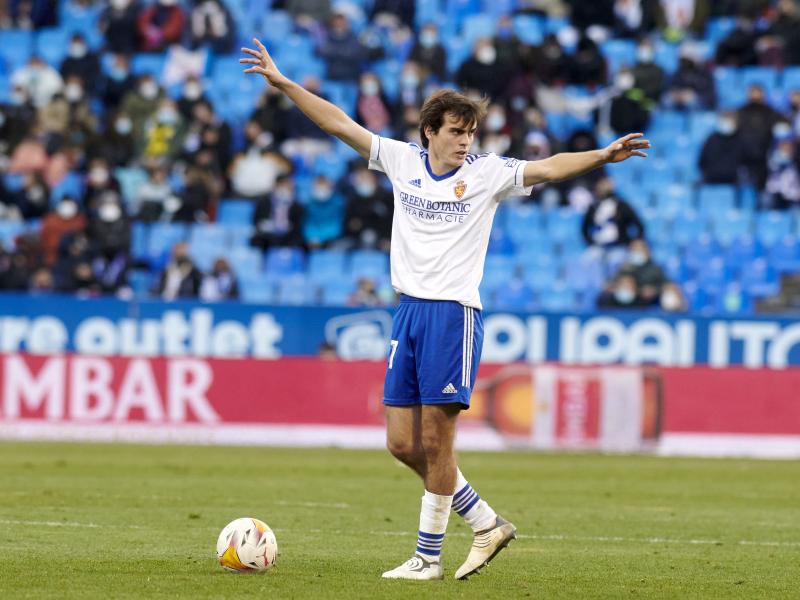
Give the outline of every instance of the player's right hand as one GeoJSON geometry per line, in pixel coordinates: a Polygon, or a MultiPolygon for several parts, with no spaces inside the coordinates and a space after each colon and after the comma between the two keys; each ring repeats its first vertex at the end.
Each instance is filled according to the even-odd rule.
{"type": "Polygon", "coordinates": [[[258,49],[256,50],[250,48],[242,47],[241,51],[253,57],[240,58],[239,63],[254,65],[244,70],[244,73],[254,73],[261,74],[270,85],[277,85],[286,80],[278,69],[265,47],[257,38],[252,38],[258,49]]]}

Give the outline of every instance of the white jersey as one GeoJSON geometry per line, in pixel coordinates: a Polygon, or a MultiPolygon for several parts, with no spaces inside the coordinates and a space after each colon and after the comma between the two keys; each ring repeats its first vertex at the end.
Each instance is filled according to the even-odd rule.
{"type": "Polygon", "coordinates": [[[392,183],[394,194],[394,213],[391,242],[391,285],[400,293],[423,299],[450,300],[478,309],[482,308],[479,292],[493,219],[499,201],[509,195],[529,195],[532,188],[522,186],[525,161],[497,156],[492,153],[480,155],[470,154],[460,168],[440,176],[434,175],[430,169],[427,151],[416,145],[373,135],[369,168],[384,172],[392,183]]]}

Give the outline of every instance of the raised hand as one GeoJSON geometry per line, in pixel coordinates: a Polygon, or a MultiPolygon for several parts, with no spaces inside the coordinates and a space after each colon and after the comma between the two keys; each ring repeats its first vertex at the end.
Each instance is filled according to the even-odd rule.
{"type": "Polygon", "coordinates": [[[262,75],[268,83],[275,86],[287,80],[278,69],[265,47],[256,37],[252,39],[258,49],[256,50],[244,47],[240,50],[253,58],[240,58],[239,63],[255,65],[244,70],[244,73],[256,73],[262,75]]]}
{"type": "Polygon", "coordinates": [[[648,155],[641,150],[651,148],[649,140],[638,138],[643,138],[643,133],[631,133],[613,142],[603,150],[606,162],[612,163],[624,161],[632,156],[646,157],[648,155]]]}

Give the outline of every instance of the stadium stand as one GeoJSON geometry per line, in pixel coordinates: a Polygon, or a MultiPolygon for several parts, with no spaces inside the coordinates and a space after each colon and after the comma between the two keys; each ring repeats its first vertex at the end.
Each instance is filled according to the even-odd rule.
{"type": "MultiPolygon", "coordinates": [[[[521,0],[430,0],[414,3],[402,15],[386,15],[378,0],[335,2],[327,16],[349,21],[351,34],[319,15],[301,15],[298,4],[273,0],[225,0],[221,5],[235,29],[233,49],[258,34],[286,73],[312,85],[350,114],[396,138],[415,140],[414,107],[436,86],[451,85],[466,60],[483,61],[507,83],[494,99],[507,113],[497,141],[480,132],[474,148],[530,159],[543,157],[525,139],[546,140],[550,153],[579,148],[577,139],[607,144],[638,114],[654,147],[649,159],[606,168],[616,196],[625,200],[640,217],[655,260],[682,289],[693,311],[745,313],[756,311],[760,299],[775,295],[782,277],[800,269],[800,150],[800,66],[790,44],[774,43],[778,22],[800,24],[791,2],[751,3],[758,42],[747,54],[726,43],[737,30],[737,2],[715,3],[706,21],[674,22],[675,12],[663,9],[655,23],[636,22],[636,14],[616,13],[614,24],[590,27],[564,16],[567,2],[554,2],[553,15],[521,0]],[[358,109],[373,91],[349,77],[322,48],[346,43],[361,63],[349,66],[357,73],[373,72],[380,79],[386,115],[365,114],[358,109]],[[735,177],[731,183],[707,182],[699,163],[702,149],[715,136],[734,136],[749,152],[712,157],[735,177]],[[595,46],[602,62],[601,83],[586,61],[595,46]],[[487,39],[496,52],[472,56],[477,41],[487,39]],[[410,56],[427,57],[415,69],[403,69],[410,56]],[[445,76],[436,78],[435,56],[444,57],[445,76]],[[722,113],[734,115],[733,131],[722,113]]],[[[286,203],[297,203],[317,219],[344,219],[346,210],[317,211],[314,181],[320,175],[336,183],[336,194],[346,197],[354,190],[354,153],[323,135],[273,91],[241,73],[237,55],[205,43],[191,20],[194,2],[168,7],[157,0],[105,2],[62,0],[32,23],[7,2],[0,17],[0,118],[2,179],[0,183],[0,289],[27,289],[36,271],[59,268],[31,252],[41,216],[55,210],[64,196],[78,199],[91,238],[95,221],[121,220],[130,232],[127,275],[115,291],[91,284],[77,291],[90,295],[114,293],[148,297],[176,242],[186,241],[195,266],[207,273],[218,256],[229,258],[245,302],[343,304],[351,298],[359,278],[371,277],[391,302],[387,254],[370,239],[336,239],[263,249],[250,247],[253,229],[279,233],[286,228],[286,203]],[[179,43],[183,51],[152,51],[154,41],[135,37],[127,73],[112,58],[124,42],[113,33],[146,10],[167,11],[185,22],[179,43]],[[281,157],[265,172],[262,159],[239,165],[238,174],[261,192],[252,198],[232,195],[232,158],[281,157]],[[69,69],[95,56],[104,67],[99,81],[73,81],[69,69]],[[270,193],[287,164],[295,183],[296,197],[282,198],[270,193]],[[130,146],[132,155],[112,154],[110,175],[90,173],[90,159],[130,146]],[[155,218],[141,212],[140,198],[156,198],[162,208],[155,218]],[[271,208],[266,219],[255,224],[254,206],[265,198],[271,208]],[[71,35],[82,31],[89,48],[72,47],[71,35]],[[34,56],[51,68],[44,85],[34,56]],[[189,74],[199,77],[200,89],[184,84],[189,74]],[[166,168],[167,182],[147,175],[166,168]],[[122,90],[118,100],[109,95],[111,88],[122,90]]],[[[512,198],[497,211],[482,288],[485,307],[507,310],[578,310],[590,308],[631,257],[616,243],[587,248],[581,236],[582,216],[597,194],[597,178],[590,176],[536,190],[530,198],[512,198]]],[[[76,291],[69,276],[52,291],[76,291]]]]}

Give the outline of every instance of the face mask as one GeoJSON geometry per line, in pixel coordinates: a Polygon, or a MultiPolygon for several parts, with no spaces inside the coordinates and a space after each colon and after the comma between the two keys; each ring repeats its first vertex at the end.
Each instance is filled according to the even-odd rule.
{"type": "Polygon", "coordinates": [[[282,202],[291,202],[293,199],[293,195],[291,189],[287,188],[277,188],[273,193],[274,197],[278,200],[282,202]]]}
{"type": "Polygon", "coordinates": [[[360,87],[362,94],[369,96],[377,95],[379,88],[378,83],[373,80],[367,80],[362,83],[360,87]]]}
{"type": "Polygon", "coordinates": [[[129,4],[131,0],[111,0],[111,6],[118,10],[126,8],[129,4]]]}
{"type": "Polygon", "coordinates": [[[486,124],[487,128],[491,131],[499,131],[505,126],[506,122],[505,116],[499,112],[493,112],[487,117],[486,124]]]}
{"type": "Polygon", "coordinates": [[[118,67],[112,67],[109,74],[112,79],[116,81],[121,81],[125,80],[129,73],[125,69],[118,67]]]}
{"type": "Polygon", "coordinates": [[[10,100],[12,105],[18,106],[24,104],[27,99],[27,96],[25,92],[21,90],[14,90],[10,95],[10,100]]]}
{"type": "Polygon", "coordinates": [[[623,91],[626,91],[632,88],[635,82],[635,78],[632,73],[625,72],[627,73],[621,73],[616,77],[615,82],[617,88],[623,91]]]}
{"type": "Polygon", "coordinates": [[[139,90],[141,95],[146,99],[151,100],[155,98],[158,94],[158,87],[156,83],[151,81],[148,81],[140,85],[139,90]]]}
{"type": "Polygon", "coordinates": [[[161,109],[158,113],[158,122],[162,124],[169,125],[175,125],[178,121],[178,114],[174,110],[170,109],[161,109]]]}
{"type": "Polygon", "coordinates": [[[419,84],[419,80],[418,76],[414,73],[409,72],[401,75],[401,86],[405,88],[416,88],[419,84]]]}
{"type": "Polygon", "coordinates": [[[792,128],[788,123],[784,122],[780,122],[775,124],[772,128],[773,137],[777,139],[786,139],[792,136],[792,128]]]}
{"type": "Polygon", "coordinates": [[[480,48],[476,54],[476,58],[481,64],[488,65],[494,64],[496,57],[496,50],[491,46],[485,46],[480,48]]]}
{"type": "Polygon", "coordinates": [[[118,134],[122,135],[126,135],[130,133],[132,129],[132,121],[127,118],[120,118],[115,123],[115,130],[118,134]]]}
{"type": "Polygon", "coordinates": [[[77,102],[81,100],[83,96],[83,89],[80,85],[76,84],[67,84],[64,89],[64,95],[67,100],[71,103],[77,102]]]}
{"type": "Polygon", "coordinates": [[[729,135],[733,134],[736,130],[736,121],[729,119],[720,119],[717,124],[717,130],[720,134],[725,135],[729,135]]]}
{"type": "Polygon", "coordinates": [[[103,185],[108,181],[109,177],[109,173],[107,169],[100,167],[96,167],[91,169],[89,176],[90,182],[94,185],[98,186],[103,185]]]}
{"type": "Polygon", "coordinates": [[[615,290],[614,294],[615,299],[621,304],[628,304],[632,303],[635,297],[634,292],[627,288],[622,288],[615,290]]]}
{"type": "Polygon", "coordinates": [[[777,150],[773,155],[773,160],[777,166],[785,166],[791,163],[792,158],[791,154],[783,150],[777,150]]]}
{"type": "Polygon", "coordinates": [[[437,43],[438,37],[436,33],[432,31],[423,31],[420,35],[419,40],[420,44],[425,48],[430,48],[434,47],[437,43]]]}
{"type": "Polygon", "coordinates": [[[375,185],[371,183],[357,183],[355,186],[355,190],[358,195],[362,197],[370,197],[375,191],[375,185]]]}
{"type": "Polygon", "coordinates": [[[316,200],[322,202],[329,200],[332,194],[332,190],[326,185],[314,185],[312,189],[312,197],[316,200]]]}
{"type": "Polygon", "coordinates": [[[32,201],[37,203],[45,197],[45,193],[43,188],[39,186],[36,186],[29,189],[27,193],[28,199],[32,201]]]}
{"type": "Polygon", "coordinates": [[[518,112],[522,112],[527,106],[527,101],[525,97],[521,96],[513,96],[510,103],[512,110],[518,112]]]}
{"type": "Polygon", "coordinates": [[[114,203],[104,203],[98,210],[98,215],[101,220],[105,222],[114,222],[118,220],[121,216],[121,210],[118,204],[114,203]]]}
{"type": "Polygon", "coordinates": [[[81,58],[87,55],[87,49],[86,45],[80,42],[75,43],[71,43],[69,47],[68,53],[70,57],[75,58],[81,58]]]}
{"type": "Polygon", "coordinates": [[[639,266],[644,265],[647,261],[647,255],[640,251],[632,251],[629,256],[629,262],[635,266],[639,266]]]}
{"type": "Polygon", "coordinates": [[[58,204],[57,209],[57,213],[60,218],[67,220],[73,218],[77,213],[78,209],[76,203],[72,201],[63,201],[58,204]]]}
{"type": "Polygon", "coordinates": [[[680,297],[676,292],[666,291],[662,295],[660,301],[661,308],[666,311],[675,311],[680,309],[682,303],[680,297]]]}
{"type": "Polygon", "coordinates": [[[190,83],[187,83],[184,89],[184,97],[190,100],[195,100],[201,97],[202,93],[202,87],[199,83],[194,82],[190,83]]]}
{"type": "Polygon", "coordinates": [[[646,63],[651,63],[654,58],[654,51],[650,46],[645,46],[639,48],[637,52],[637,57],[639,62],[646,63]]]}

